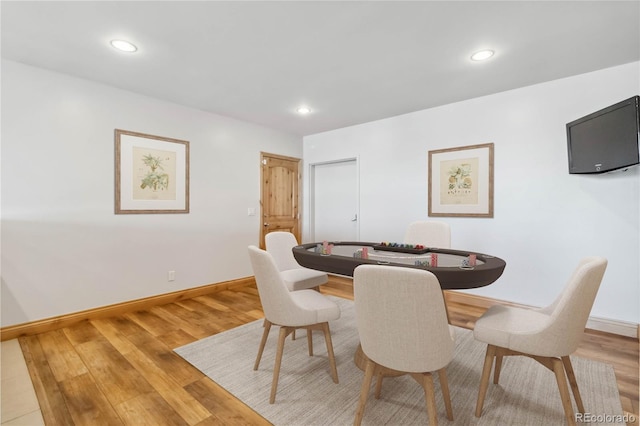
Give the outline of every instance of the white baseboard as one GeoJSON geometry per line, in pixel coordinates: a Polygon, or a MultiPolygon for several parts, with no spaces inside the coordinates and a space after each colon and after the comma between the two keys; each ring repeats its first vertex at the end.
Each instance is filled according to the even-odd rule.
{"type": "Polygon", "coordinates": [[[639,324],[608,319],[595,317],[590,317],[587,322],[586,328],[599,331],[635,338],[639,338],[639,324]]]}

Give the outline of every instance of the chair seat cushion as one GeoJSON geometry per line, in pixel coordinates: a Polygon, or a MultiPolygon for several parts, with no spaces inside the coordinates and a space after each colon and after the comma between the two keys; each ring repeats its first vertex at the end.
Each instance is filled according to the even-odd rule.
{"type": "Polygon", "coordinates": [[[315,318],[310,318],[307,324],[286,324],[293,326],[300,326],[326,322],[340,318],[340,314],[341,314],[339,306],[334,302],[320,293],[314,290],[301,290],[290,293],[294,303],[303,309],[316,312],[315,318]]]}
{"type": "Polygon", "coordinates": [[[289,291],[294,291],[313,288],[326,283],[328,280],[328,275],[324,272],[301,267],[282,271],[280,273],[289,291]]]}
{"type": "Polygon", "coordinates": [[[537,310],[497,305],[487,310],[476,322],[474,332],[475,339],[485,343],[517,351],[542,355],[546,347],[542,332],[550,323],[550,316],[537,310]]]}

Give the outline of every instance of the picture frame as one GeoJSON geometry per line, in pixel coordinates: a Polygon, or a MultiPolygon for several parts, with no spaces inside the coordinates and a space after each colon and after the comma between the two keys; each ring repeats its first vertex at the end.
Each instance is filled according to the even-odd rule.
{"type": "Polygon", "coordinates": [[[189,213],[189,142],[181,140],[119,129],[115,129],[115,214],[158,214],[189,213]]]}
{"type": "Polygon", "coordinates": [[[428,217],[465,217],[492,218],[494,214],[494,143],[481,144],[428,151],[428,217]]]}

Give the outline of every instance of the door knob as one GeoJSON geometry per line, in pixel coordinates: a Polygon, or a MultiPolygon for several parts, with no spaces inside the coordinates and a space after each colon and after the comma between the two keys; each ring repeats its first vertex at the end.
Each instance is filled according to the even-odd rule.
{"type": "Polygon", "coordinates": [[[265,222],[264,221],[264,225],[265,227],[269,226],[269,223],[265,222]]]}
{"type": "Polygon", "coordinates": [[[351,220],[352,222],[356,222],[358,220],[357,218],[357,214],[355,214],[353,218],[351,220]]]}

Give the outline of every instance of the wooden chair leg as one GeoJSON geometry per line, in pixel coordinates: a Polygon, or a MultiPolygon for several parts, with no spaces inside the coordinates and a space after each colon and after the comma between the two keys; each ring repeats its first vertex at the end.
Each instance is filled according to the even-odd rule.
{"type": "Polygon", "coordinates": [[[437,425],[437,413],[435,397],[435,389],[433,379],[431,373],[423,373],[423,385],[425,392],[425,397],[429,421],[429,425],[437,425]]]}
{"type": "Polygon", "coordinates": [[[496,352],[496,347],[492,345],[488,345],[486,353],[478,396],[475,414],[476,417],[480,417],[482,412],[484,401],[486,394],[494,357],[496,352]]]}
{"type": "Polygon", "coordinates": [[[261,358],[270,330],[272,323],[265,319],[264,323],[263,324],[264,329],[262,338],[260,344],[259,349],[256,360],[254,364],[254,370],[258,369],[261,358]]]}
{"type": "Polygon", "coordinates": [[[378,399],[380,398],[381,394],[382,385],[384,376],[382,370],[379,370],[376,379],[375,398],[378,399]]]}
{"type": "MultiPolygon", "coordinates": [[[[337,370],[333,347],[332,343],[330,330],[328,322],[326,322],[321,324],[324,335],[327,349],[327,351],[330,364],[331,373],[334,383],[339,383],[337,370]]],[[[311,334],[310,329],[307,333],[311,334]]]]}
{"type": "Polygon", "coordinates": [[[567,377],[571,386],[575,401],[579,412],[581,413],[585,413],[585,409],[580,394],[575,374],[569,356],[563,356],[562,359],[565,371],[566,371],[567,377]]]}
{"type": "Polygon", "coordinates": [[[275,398],[277,389],[279,375],[284,347],[285,341],[288,334],[289,329],[286,327],[281,327],[280,330],[274,369],[272,384],[270,399],[269,403],[272,404],[275,402],[275,398]]]}
{"type": "Polygon", "coordinates": [[[493,384],[498,384],[500,375],[503,358],[503,355],[498,352],[497,350],[495,360],[494,377],[493,384]]]}
{"type": "Polygon", "coordinates": [[[362,385],[360,395],[358,406],[354,422],[354,426],[359,426],[362,421],[372,379],[374,374],[375,366],[374,362],[367,358],[366,361],[366,366],[362,385]]]}
{"type": "Polygon", "coordinates": [[[552,360],[553,370],[555,374],[562,403],[565,413],[565,417],[569,426],[575,426],[575,418],[572,406],[571,399],[568,388],[563,363],[560,359],[554,358],[552,360]]]}
{"type": "Polygon", "coordinates": [[[445,406],[446,410],[447,420],[454,421],[451,402],[447,376],[446,372],[446,368],[441,368],[438,372],[445,406]]]}
{"type": "Polygon", "coordinates": [[[565,414],[565,418],[568,425],[573,426],[576,424],[571,398],[567,384],[567,379],[571,387],[579,412],[584,414],[585,410],[580,394],[575,375],[569,356],[559,358],[534,356],[488,345],[482,374],[475,415],[480,418],[488,386],[488,384],[494,357],[496,363],[494,375],[494,383],[498,383],[501,366],[503,357],[509,355],[524,355],[534,359],[546,367],[554,372],[560,395],[561,400],[565,414]]]}
{"type": "Polygon", "coordinates": [[[309,356],[313,356],[313,347],[312,330],[309,328],[306,329],[307,336],[308,348],[309,356]]]}

